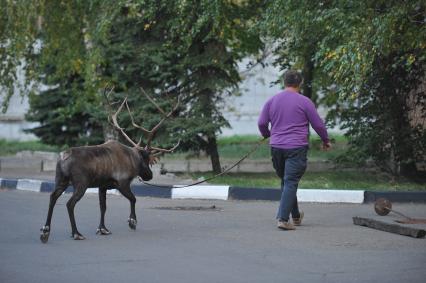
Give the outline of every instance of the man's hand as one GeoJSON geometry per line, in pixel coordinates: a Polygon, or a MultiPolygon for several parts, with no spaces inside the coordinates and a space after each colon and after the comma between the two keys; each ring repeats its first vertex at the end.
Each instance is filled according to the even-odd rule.
{"type": "Polygon", "coordinates": [[[327,151],[331,149],[332,146],[330,142],[328,141],[329,142],[323,143],[321,148],[323,151],[327,151]]]}

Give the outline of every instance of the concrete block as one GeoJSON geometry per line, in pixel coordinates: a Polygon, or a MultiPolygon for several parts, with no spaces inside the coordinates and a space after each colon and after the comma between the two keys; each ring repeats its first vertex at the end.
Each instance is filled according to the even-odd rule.
{"type": "Polygon", "coordinates": [[[212,169],[211,164],[212,163],[201,160],[188,160],[189,164],[189,172],[210,172],[212,169]]]}
{"type": "Polygon", "coordinates": [[[36,172],[41,172],[41,168],[42,168],[41,164],[41,160],[37,159],[26,159],[6,158],[1,158],[1,170],[4,171],[17,169],[21,170],[23,169],[28,170],[32,170],[36,172]]]}
{"type": "Polygon", "coordinates": [[[184,160],[185,161],[177,160],[165,160],[165,161],[160,163],[160,166],[166,170],[168,172],[173,172],[171,173],[178,172],[188,172],[189,170],[189,165],[188,161],[184,160]]]}
{"type": "Polygon", "coordinates": [[[42,162],[41,169],[43,172],[50,171],[56,171],[56,167],[57,161],[43,160],[42,162]]]}
{"type": "Polygon", "coordinates": [[[334,167],[335,166],[331,163],[323,161],[308,161],[308,165],[306,171],[311,172],[315,172],[328,171],[333,169],[334,167]]]}
{"type": "Polygon", "coordinates": [[[238,172],[244,172],[251,173],[249,172],[263,173],[274,172],[273,166],[271,161],[267,161],[245,160],[238,166],[238,172]]]}

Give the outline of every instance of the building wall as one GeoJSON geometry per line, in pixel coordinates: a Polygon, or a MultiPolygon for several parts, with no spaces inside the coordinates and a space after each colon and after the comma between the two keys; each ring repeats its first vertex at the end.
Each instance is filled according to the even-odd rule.
{"type": "Polygon", "coordinates": [[[23,132],[24,129],[29,129],[35,127],[39,123],[32,123],[25,120],[25,113],[29,110],[28,97],[21,97],[17,91],[12,97],[9,104],[8,110],[4,113],[0,113],[0,139],[14,140],[21,141],[36,140],[37,138],[35,135],[23,132]]]}
{"type": "Polygon", "coordinates": [[[257,123],[258,116],[265,102],[272,96],[281,90],[281,87],[272,83],[277,80],[280,71],[271,65],[263,68],[260,64],[248,71],[246,67],[249,62],[248,58],[241,63],[239,65],[243,79],[243,81],[240,85],[240,96],[232,96],[226,99],[226,106],[224,110],[224,115],[231,125],[231,128],[226,128],[222,130],[222,136],[242,135],[253,134],[258,134],[257,123]]]}

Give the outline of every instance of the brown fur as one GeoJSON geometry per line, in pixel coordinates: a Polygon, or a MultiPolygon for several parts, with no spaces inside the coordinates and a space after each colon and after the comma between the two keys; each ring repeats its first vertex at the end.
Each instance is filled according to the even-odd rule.
{"type": "Polygon", "coordinates": [[[149,152],[126,146],[116,141],[109,141],[101,145],[76,147],[71,148],[61,153],[57,163],[55,182],[55,189],[51,194],[48,214],[45,226],[42,229],[41,240],[46,243],[50,232],[50,226],[53,209],[58,198],[63,193],[70,183],[74,186],[74,190],[73,194],[67,203],[67,207],[71,223],[72,235],[75,239],[85,239],[77,230],[74,215],[74,207],[84,194],[88,187],[99,187],[99,198],[101,210],[101,219],[98,231],[102,234],[110,234],[104,223],[104,216],[106,209],[106,189],[116,188],[130,201],[131,207],[131,211],[129,221],[129,226],[135,230],[136,224],[135,204],[136,199],[130,189],[130,183],[136,176],[140,176],[145,181],[152,179],[152,172],[149,167],[149,163],[150,157],[149,152]]]}

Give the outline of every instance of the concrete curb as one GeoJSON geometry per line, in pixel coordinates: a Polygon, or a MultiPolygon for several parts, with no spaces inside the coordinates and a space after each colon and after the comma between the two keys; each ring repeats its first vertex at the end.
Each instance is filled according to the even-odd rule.
{"type": "MultiPolygon", "coordinates": [[[[178,199],[209,199],[232,200],[267,200],[278,201],[281,197],[281,190],[270,188],[251,188],[215,185],[196,186],[186,187],[177,185],[153,186],[145,184],[139,185],[132,185],[131,189],[136,196],[178,199]]],[[[298,189],[298,199],[300,202],[323,203],[368,203],[373,202],[380,197],[384,197],[393,202],[407,202],[426,203],[426,191],[412,192],[382,192],[358,190],[327,190],[305,189],[298,189]]],[[[0,178],[0,188],[39,192],[52,192],[54,189],[54,182],[29,179],[14,179],[0,178]]],[[[88,188],[87,193],[98,193],[98,188],[88,188]]],[[[120,195],[117,189],[109,190],[107,194],[120,195]]],[[[65,190],[68,193],[73,191],[72,185],[65,190]]]]}

